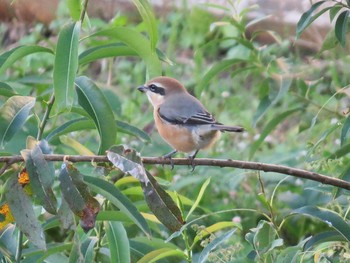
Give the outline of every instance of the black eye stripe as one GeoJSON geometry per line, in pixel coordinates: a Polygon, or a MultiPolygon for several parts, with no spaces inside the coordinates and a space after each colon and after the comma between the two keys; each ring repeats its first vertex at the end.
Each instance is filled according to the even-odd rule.
{"type": "Polygon", "coordinates": [[[152,84],[148,86],[150,90],[151,91],[158,94],[163,95],[165,95],[165,91],[164,88],[160,87],[156,86],[158,85],[152,84]]]}

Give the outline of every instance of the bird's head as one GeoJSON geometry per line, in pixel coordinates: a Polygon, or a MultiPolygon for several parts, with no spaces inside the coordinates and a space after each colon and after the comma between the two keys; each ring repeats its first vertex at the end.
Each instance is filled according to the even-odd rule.
{"type": "Polygon", "coordinates": [[[185,88],[180,82],[173,78],[167,77],[162,77],[157,77],[152,79],[145,84],[145,85],[138,87],[138,90],[146,94],[149,100],[155,108],[156,107],[160,105],[168,98],[173,95],[178,93],[187,92],[185,88]]]}

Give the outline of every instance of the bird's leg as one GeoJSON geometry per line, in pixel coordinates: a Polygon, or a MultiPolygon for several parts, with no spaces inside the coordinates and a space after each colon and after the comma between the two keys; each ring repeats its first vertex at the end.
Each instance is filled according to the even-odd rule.
{"type": "Polygon", "coordinates": [[[167,159],[171,160],[170,161],[171,169],[172,171],[174,167],[173,159],[172,161],[172,156],[177,153],[177,150],[174,150],[169,153],[163,156],[162,158],[167,159]]]}
{"type": "Polygon", "coordinates": [[[194,153],[194,154],[188,156],[188,158],[191,162],[191,166],[192,168],[191,172],[193,172],[195,168],[194,160],[196,156],[199,151],[200,150],[196,150],[194,153]]]}

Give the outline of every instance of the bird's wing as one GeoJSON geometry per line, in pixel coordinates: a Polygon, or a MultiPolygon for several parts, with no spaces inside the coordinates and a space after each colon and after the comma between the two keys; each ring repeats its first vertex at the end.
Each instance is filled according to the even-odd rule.
{"type": "Polygon", "coordinates": [[[218,124],[214,118],[210,113],[206,111],[204,107],[196,98],[188,96],[180,96],[182,97],[173,96],[173,98],[160,106],[158,110],[159,117],[165,121],[173,124],[190,125],[218,124]]]}

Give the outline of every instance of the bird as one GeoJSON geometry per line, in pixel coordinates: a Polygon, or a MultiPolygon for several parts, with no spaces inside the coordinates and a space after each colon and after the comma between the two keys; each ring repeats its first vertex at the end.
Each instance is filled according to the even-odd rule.
{"type": "Polygon", "coordinates": [[[190,94],[181,82],[174,78],[163,76],[159,76],[150,80],[145,84],[138,87],[138,90],[146,94],[153,107],[153,115],[156,127],[160,136],[174,149],[162,158],[170,159],[172,168],[174,167],[172,159],[172,156],[178,152],[189,153],[188,157],[191,161],[192,167],[194,171],[194,160],[199,150],[206,149],[212,146],[220,136],[221,132],[243,132],[245,128],[238,126],[228,126],[216,121],[212,114],[208,112],[201,102],[195,97],[190,94]]]}

